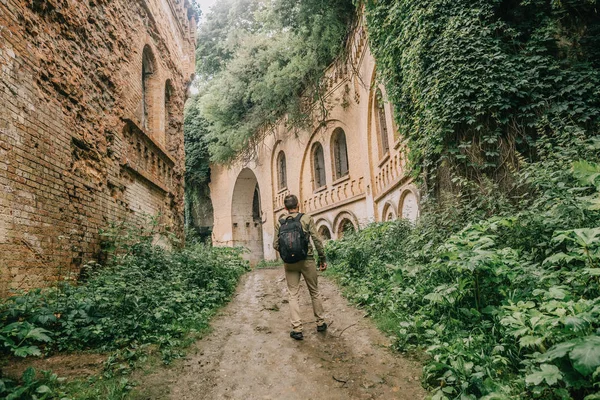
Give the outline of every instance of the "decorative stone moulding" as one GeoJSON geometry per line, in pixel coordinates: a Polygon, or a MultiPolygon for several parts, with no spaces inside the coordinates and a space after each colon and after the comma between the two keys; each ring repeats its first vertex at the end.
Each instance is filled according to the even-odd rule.
{"type": "Polygon", "coordinates": [[[126,125],[123,131],[126,144],[127,144],[121,164],[123,168],[127,168],[162,190],[168,193],[172,192],[173,176],[173,170],[175,165],[175,161],[163,147],[146,134],[131,120],[126,120],[126,125]]]}

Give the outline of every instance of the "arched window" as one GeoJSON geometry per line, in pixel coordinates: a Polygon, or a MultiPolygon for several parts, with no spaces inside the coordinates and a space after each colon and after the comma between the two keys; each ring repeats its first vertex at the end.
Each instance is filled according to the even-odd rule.
{"type": "Polygon", "coordinates": [[[389,203],[386,203],[383,209],[382,217],[384,221],[392,221],[396,219],[396,213],[394,208],[392,204],[388,202],[389,203]]]}
{"type": "Polygon", "coordinates": [[[379,134],[381,157],[389,152],[389,146],[388,131],[386,115],[382,91],[378,88],[375,94],[375,101],[374,106],[376,117],[377,129],[379,134]]]}
{"type": "Polygon", "coordinates": [[[313,147],[313,174],[315,190],[326,185],[326,179],[325,168],[324,155],[323,148],[321,144],[317,142],[313,147]]]}
{"type": "MultiPolygon", "coordinates": [[[[170,79],[165,82],[164,95],[164,109],[163,113],[164,117],[163,125],[161,131],[164,132],[164,145],[170,145],[176,138],[172,137],[178,133],[171,125],[174,120],[175,111],[173,105],[173,100],[174,90],[170,79]]],[[[170,151],[171,146],[168,146],[170,151]]]]}
{"type": "Polygon", "coordinates": [[[260,198],[260,190],[258,184],[256,184],[253,196],[252,213],[253,218],[254,222],[258,222],[262,221],[262,214],[260,198]]]}
{"type": "Polygon", "coordinates": [[[151,91],[151,81],[155,71],[155,60],[152,51],[148,45],[146,45],[143,50],[142,59],[142,116],[141,121],[143,130],[148,130],[150,127],[149,121],[150,113],[150,109],[152,104],[151,91]]]}
{"type": "Polygon", "coordinates": [[[287,187],[287,180],[286,159],[284,151],[280,151],[277,158],[278,183],[278,188],[281,190],[287,187]]]}
{"type": "Polygon", "coordinates": [[[346,139],[345,133],[340,127],[333,132],[332,138],[335,178],[338,179],[348,175],[349,172],[348,157],[346,139]]]}

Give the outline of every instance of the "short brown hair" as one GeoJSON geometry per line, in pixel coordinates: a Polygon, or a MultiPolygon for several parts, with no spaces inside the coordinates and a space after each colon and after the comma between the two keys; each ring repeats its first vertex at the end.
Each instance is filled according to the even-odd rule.
{"type": "Polygon", "coordinates": [[[286,210],[290,210],[298,208],[298,199],[296,195],[290,194],[285,197],[284,201],[284,205],[286,209],[286,210]]]}

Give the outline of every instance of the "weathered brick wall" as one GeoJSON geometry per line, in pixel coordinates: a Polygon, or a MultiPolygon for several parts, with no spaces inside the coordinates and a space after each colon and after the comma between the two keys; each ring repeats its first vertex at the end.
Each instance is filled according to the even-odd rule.
{"type": "Polygon", "coordinates": [[[178,233],[182,230],[184,156],[182,126],[185,93],[193,72],[195,20],[185,0],[146,0],[0,0],[0,295],[6,294],[9,288],[40,286],[69,274],[76,274],[83,262],[96,256],[99,250],[98,230],[112,221],[139,218],[142,212],[154,214],[160,211],[178,233]],[[146,88],[146,107],[153,123],[146,128],[143,123],[142,56],[145,48],[151,53],[153,62],[146,88]]]}

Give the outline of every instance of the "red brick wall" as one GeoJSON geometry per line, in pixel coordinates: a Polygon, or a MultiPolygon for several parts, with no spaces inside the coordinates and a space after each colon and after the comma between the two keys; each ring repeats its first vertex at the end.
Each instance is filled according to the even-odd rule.
{"type": "Polygon", "coordinates": [[[96,256],[99,250],[98,230],[112,221],[138,218],[141,212],[161,212],[176,231],[181,232],[183,207],[183,139],[182,126],[185,91],[193,72],[194,22],[181,0],[0,0],[0,295],[6,294],[9,289],[42,286],[69,273],[76,275],[81,264],[96,256]],[[154,123],[151,133],[142,131],[142,52],[145,45],[150,46],[156,60],[151,97],[154,123]],[[168,106],[170,118],[165,116],[164,85],[168,79],[173,87],[168,106]]]}

